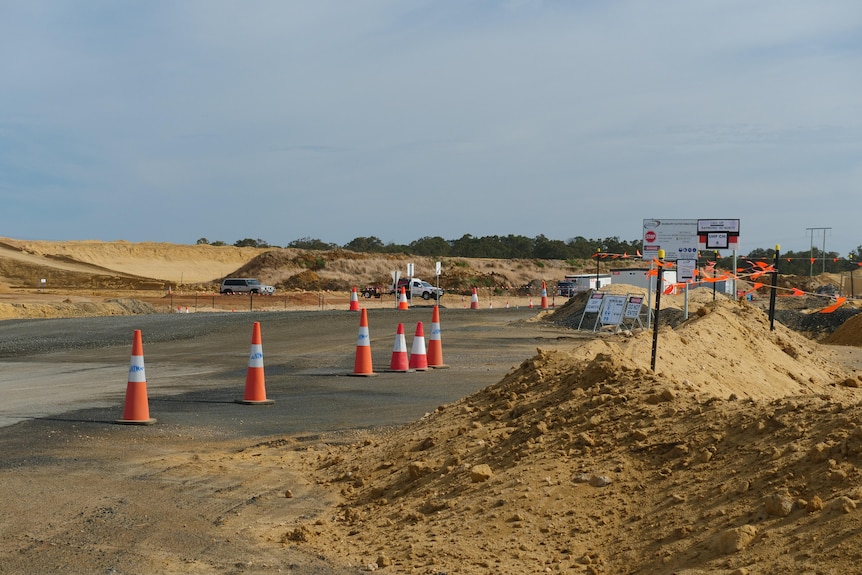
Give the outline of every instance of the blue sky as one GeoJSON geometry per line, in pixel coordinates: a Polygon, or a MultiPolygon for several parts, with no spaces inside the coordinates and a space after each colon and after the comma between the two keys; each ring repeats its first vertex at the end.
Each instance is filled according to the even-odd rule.
{"type": "Polygon", "coordinates": [[[0,4],[0,236],[24,239],[193,242],[255,238],[280,246],[305,236],[343,245],[355,237],[376,236],[385,242],[406,243],[425,236],[502,235],[639,239],[644,218],[740,218],[740,252],[782,244],[782,251],[821,247],[844,254],[862,244],[862,5],[858,0],[477,1],[451,0],[232,1],[214,0],[30,0],[0,4]]]}

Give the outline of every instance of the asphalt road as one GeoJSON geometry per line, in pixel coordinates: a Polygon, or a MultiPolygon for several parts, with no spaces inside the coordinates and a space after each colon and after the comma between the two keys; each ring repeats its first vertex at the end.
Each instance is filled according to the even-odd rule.
{"type": "Polygon", "coordinates": [[[387,373],[398,322],[404,324],[409,351],[418,321],[430,332],[432,308],[415,306],[408,310],[369,310],[369,326],[375,377],[352,377],[360,314],[347,311],[313,311],[180,314],[0,322],[0,428],[39,419],[110,426],[122,416],[134,329],[142,329],[150,415],[162,426],[193,426],[223,437],[246,437],[285,434],[310,434],[402,424],[416,419],[440,405],[452,402],[501,379],[509,370],[535,353],[536,348],[571,347],[574,342],[591,336],[533,320],[538,310],[530,308],[479,310],[441,308],[441,327],[444,361],[450,368],[408,373],[387,373]],[[246,406],[234,401],[243,398],[253,324],[261,322],[267,397],[275,402],[268,406],[246,406]]]}

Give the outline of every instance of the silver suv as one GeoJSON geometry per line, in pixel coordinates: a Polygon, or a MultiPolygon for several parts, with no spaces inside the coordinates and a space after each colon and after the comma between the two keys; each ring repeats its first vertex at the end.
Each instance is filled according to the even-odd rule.
{"type": "Polygon", "coordinates": [[[249,293],[254,294],[272,295],[275,291],[275,287],[259,283],[261,282],[257,279],[251,278],[227,278],[222,281],[220,289],[221,294],[249,293]]]}

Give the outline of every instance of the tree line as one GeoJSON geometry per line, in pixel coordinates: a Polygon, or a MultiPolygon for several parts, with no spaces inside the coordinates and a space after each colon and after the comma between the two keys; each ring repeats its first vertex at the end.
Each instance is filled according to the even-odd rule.
{"type": "MultiPolygon", "coordinates": [[[[640,260],[637,256],[642,244],[641,239],[625,241],[616,236],[599,239],[590,239],[578,236],[565,241],[551,239],[541,234],[533,238],[519,235],[477,237],[466,233],[461,238],[448,240],[438,236],[420,238],[408,244],[385,243],[376,236],[357,237],[343,245],[325,242],[319,239],[306,237],[294,240],[283,247],[307,250],[329,251],[339,249],[363,253],[399,254],[434,257],[495,258],[502,259],[551,259],[583,263],[583,260],[596,259],[611,261],[628,256],[633,262],[640,260]]],[[[804,252],[779,252],[778,271],[783,274],[814,275],[824,272],[837,273],[857,269],[862,261],[862,244],[846,256],[841,256],[836,252],[827,252],[814,247],[804,252]]],[[[746,267],[746,261],[775,264],[775,249],[757,248],[744,255],[739,253],[737,267],[746,267]]],[[[715,261],[718,268],[730,270],[734,263],[726,250],[717,257],[714,251],[702,251],[699,255],[700,263],[715,261]]],[[[279,248],[261,239],[244,238],[231,244],[237,247],[279,248]]],[[[201,238],[195,243],[225,247],[228,243],[201,238]]]]}

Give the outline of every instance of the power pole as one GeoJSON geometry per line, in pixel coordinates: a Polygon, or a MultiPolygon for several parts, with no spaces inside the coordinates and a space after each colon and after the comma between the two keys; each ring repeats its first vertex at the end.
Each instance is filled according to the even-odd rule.
{"type": "Polygon", "coordinates": [[[822,249],[821,253],[822,265],[822,273],[825,273],[825,260],[826,232],[832,229],[831,227],[812,227],[806,229],[810,236],[810,250],[809,254],[810,264],[809,276],[813,276],[813,261],[814,233],[815,231],[822,232],[823,237],[822,242],[822,249]]]}

